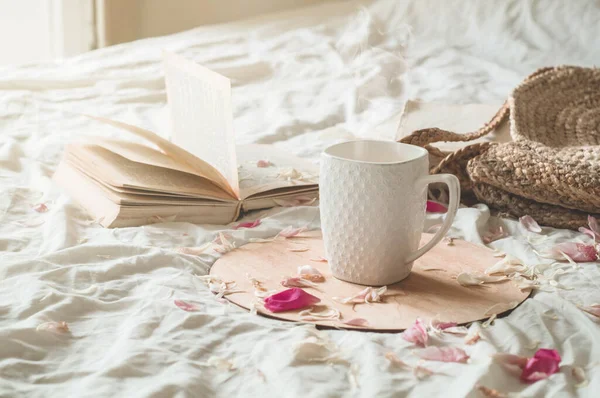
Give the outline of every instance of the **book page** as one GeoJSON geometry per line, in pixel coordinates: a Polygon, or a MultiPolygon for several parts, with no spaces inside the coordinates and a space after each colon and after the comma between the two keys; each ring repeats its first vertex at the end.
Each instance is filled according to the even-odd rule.
{"type": "Polygon", "coordinates": [[[175,144],[210,164],[222,174],[228,182],[234,192],[239,195],[235,141],[233,129],[233,118],[231,104],[231,85],[229,79],[180,56],[170,53],[164,53],[165,80],[172,127],[171,136],[171,141],[175,144]]]}
{"type": "MultiPolygon", "coordinates": [[[[105,118],[86,115],[89,118],[129,132],[150,142],[159,148],[176,163],[183,168],[177,170],[189,172],[212,181],[218,186],[228,193],[234,198],[238,198],[237,193],[235,193],[223,175],[211,165],[167,140],[152,132],[130,124],[105,118]]],[[[156,159],[141,159],[142,154],[137,154],[127,151],[130,156],[136,156],[136,161],[152,165],[156,159]]],[[[125,153],[125,148],[116,154],[125,153]]],[[[165,159],[160,160],[165,162],[165,159]]]]}
{"type": "Polygon", "coordinates": [[[212,199],[233,200],[218,187],[207,180],[191,174],[165,168],[153,166],[132,161],[96,145],[72,144],[67,148],[66,159],[79,169],[92,176],[96,179],[117,187],[151,190],[157,193],[192,195],[212,199]]]}
{"type": "Polygon", "coordinates": [[[240,192],[243,199],[257,195],[268,195],[269,191],[279,190],[283,193],[288,193],[295,190],[301,191],[311,187],[317,190],[318,184],[318,176],[319,170],[317,166],[309,161],[269,145],[260,145],[255,144],[238,146],[237,151],[239,162],[238,170],[240,185],[240,192]],[[267,167],[257,167],[257,161],[269,162],[267,167]]]}

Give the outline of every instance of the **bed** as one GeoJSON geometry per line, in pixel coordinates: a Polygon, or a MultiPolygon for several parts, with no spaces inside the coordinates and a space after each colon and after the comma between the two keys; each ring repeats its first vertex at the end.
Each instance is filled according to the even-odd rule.
{"type": "MultiPolygon", "coordinates": [[[[330,144],[357,137],[393,139],[400,111],[406,99],[460,103],[501,104],[513,86],[537,67],[567,63],[591,66],[600,62],[600,8],[596,2],[511,1],[493,2],[380,0],[369,2],[337,2],[110,47],[55,63],[0,68],[0,317],[0,397],[28,396],[227,397],[235,396],[386,397],[479,397],[478,385],[532,397],[594,396],[600,387],[600,328],[597,320],[576,307],[600,301],[600,270],[594,262],[555,278],[563,288],[549,286],[539,291],[510,314],[482,332],[482,341],[468,348],[469,364],[427,362],[428,367],[439,374],[420,380],[409,371],[391,369],[385,354],[391,352],[414,364],[413,346],[398,335],[325,330],[262,318],[217,301],[196,276],[206,274],[217,257],[209,254],[196,256],[176,253],[178,247],[198,246],[213,239],[219,231],[230,231],[238,247],[252,237],[267,238],[288,226],[319,228],[318,206],[275,209],[247,216],[249,220],[261,217],[264,223],[255,229],[233,231],[230,226],[196,225],[180,222],[166,222],[138,228],[102,229],[49,180],[67,142],[89,135],[119,136],[119,132],[80,116],[83,112],[134,123],[167,136],[168,119],[160,60],[163,49],[181,53],[233,79],[235,127],[240,143],[274,144],[316,161],[321,150],[330,144]],[[547,380],[527,385],[490,360],[490,353],[503,352],[531,356],[537,346],[557,349],[562,356],[561,371],[547,380]],[[314,338],[330,340],[347,363],[300,362],[293,351],[299,342],[314,338]],[[67,321],[70,334],[36,332],[41,323],[67,321]],[[576,389],[570,369],[581,366],[590,384],[576,389]],[[185,312],[173,305],[175,299],[199,303],[201,312],[185,312]],[[49,210],[41,214],[31,209],[38,203],[45,203],[49,210]]],[[[483,245],[482,236],[493,218],[485,204],[459,210],[452,229],[452,235],[483,245]]],[[[526,239],[516,221],[506,220],[510,235],[488,245],[531,263],[537,262],[536,243],[526,239]]],[[[577,232],[545,229],[545,243],[582,238],[577,232]]],[[[427,227],[439,222],[440,215],[428,215],[427,227]]]]}

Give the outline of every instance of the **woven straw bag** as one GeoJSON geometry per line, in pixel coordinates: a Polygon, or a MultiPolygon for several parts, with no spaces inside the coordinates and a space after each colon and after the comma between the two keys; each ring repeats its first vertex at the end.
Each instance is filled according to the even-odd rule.
{"type": "Polygon", "coordinates": [[[563,66],[539,69],[518,85],[491,121],[475,132],[459,134],[435,128],[419,129],[400,141],[421,146],[429,150],[432,155],[443,159],[431,169],[431,173],[453,173],[459,177],[463,193],[463,202],[469,204],[480,200],[499,211],[517,217],[530,214],[541,224],[554,227],[575,229],[587,223],[586,219],[588,214],[599,216],[600,210],[600,69],[563,66]],[[505,122],[510,122],[510,131],[513,141],[500,144],[489,142],[473,144],[452,153],[446,153],[428,144],[439,142],[470,141],[490,133],[505,122]]]}

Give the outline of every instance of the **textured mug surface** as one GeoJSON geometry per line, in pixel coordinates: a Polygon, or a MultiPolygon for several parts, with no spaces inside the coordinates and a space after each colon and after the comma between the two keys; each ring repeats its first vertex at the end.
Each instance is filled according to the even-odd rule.
{"type": "Polygon", "coordinates": [[[426,150],[412,145],[383,141],[352,141],[328,147],[321,156],[320,177],[320,209],[325,251],[333,275],[339,279],[363,285],[384,285],[398,282],[409,275],[414,260],[425,252],[441,239],[449,227],[457,207],[458,180],[451,175],[428,176],[428,156],[426,150]],[[451,200],[445,224],[426,247],[418,248],[425,217],[427,184],[433,182],[446,182],[449,186],[451,200]]]}

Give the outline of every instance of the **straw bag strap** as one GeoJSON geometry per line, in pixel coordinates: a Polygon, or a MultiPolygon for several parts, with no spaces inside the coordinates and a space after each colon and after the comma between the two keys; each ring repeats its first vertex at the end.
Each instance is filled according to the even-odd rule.
{"type": "MultiPolygon", "coordinates": [[[[486,135],[495,130],[499,125],[508,120],[510,112],[510,105],[508,99],[491,119],[491,120],[479,129],[472,132],[461,134],[437,128],[429,128],[417,130],[412,133],[408,136],[401,139],[399,142],[420,146],[425,148],[433,155],[444,159],[432,170],[432,174],[438,172],[443,168],[456,161],[467,159],[475,156],[483,152],[493,144],[489,143],[483,143],[471,145],[451,153],[444,152],[429,144],[437,142],[466,142],[471,141],[486,135]]],[[[521,84],[523,84],[540,75],[555,69],[554,67],[545,67],[537,70],[526,78],[521,84]]]]}

